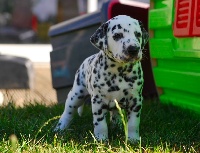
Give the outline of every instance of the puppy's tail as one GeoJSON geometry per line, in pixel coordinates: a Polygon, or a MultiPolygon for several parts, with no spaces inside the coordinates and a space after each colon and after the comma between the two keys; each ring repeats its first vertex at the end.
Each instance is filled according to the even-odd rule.
{"type": "Polygon", "coordinates": [[[82,116],[83,111],[84,107],[84,104],[79,107],[78,108],[78,112],[79,116],[82,116]]]}

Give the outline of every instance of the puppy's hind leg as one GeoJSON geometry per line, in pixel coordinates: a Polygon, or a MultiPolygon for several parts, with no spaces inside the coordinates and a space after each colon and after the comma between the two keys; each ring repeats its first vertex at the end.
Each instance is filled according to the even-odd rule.
{"type": "Polygon", "coordinates": [[[69,126],[70,122],[72,119],[74,114],[78,108],[79,107],[84,103],[84,99],[87,94],[87,93],[86,89],[82,86],[74,85],[71,91],[70,91],[66,100],[65,107],[63,114],[62,114],[60,119],[54,131],[58,131],[63,130],[69,126]]]}

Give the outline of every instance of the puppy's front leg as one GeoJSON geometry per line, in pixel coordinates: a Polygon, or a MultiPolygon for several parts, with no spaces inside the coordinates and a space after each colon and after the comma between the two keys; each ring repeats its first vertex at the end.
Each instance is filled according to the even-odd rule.
{"type": "Polygon", "coordinates": [[[104,107],[104,106],[102,101],[97,101],[94,97],[90,100],[92,100],[92,108],[93,116],[94,132],[95,136],[97,139],[98,140],[107,140],[108,138],[108,129],[106,121],[106,115],[107,109],[102,108],[104,107]]]}
{"type": "Polygon", "coordinates": [[[128,123],[128,140],[131,141],[136,141],[140,139],[139,132],[140,119],[141,105],[139,104],[140,105],[136,105],[131,111],[131,109],[129,110],[128,123]]]}

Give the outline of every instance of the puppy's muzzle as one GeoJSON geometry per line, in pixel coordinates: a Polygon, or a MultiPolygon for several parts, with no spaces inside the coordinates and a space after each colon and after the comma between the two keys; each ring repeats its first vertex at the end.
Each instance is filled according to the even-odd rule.
{"type": "Polygon", "coordinates": [[[131,57],[137,57],[140,49],[139,47],[130,45],[127,49],[127,54],[131,57]]]}

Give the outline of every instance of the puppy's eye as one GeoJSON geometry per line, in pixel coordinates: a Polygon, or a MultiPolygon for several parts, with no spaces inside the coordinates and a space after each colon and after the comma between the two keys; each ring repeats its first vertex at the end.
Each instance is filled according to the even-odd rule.
{"type": "Polygon", "coordinates": [[[116,33],[113,35],[113,39],[116,41],[121,40],[119,39],[123,38],[123,34],[121,33],[116,33]]]}
{"type": "Polygon", "coordinates": [[[139,32],[135,32],[135,36],[138,38],[142,37],[141,36],[141,33],[139,32]]]}

